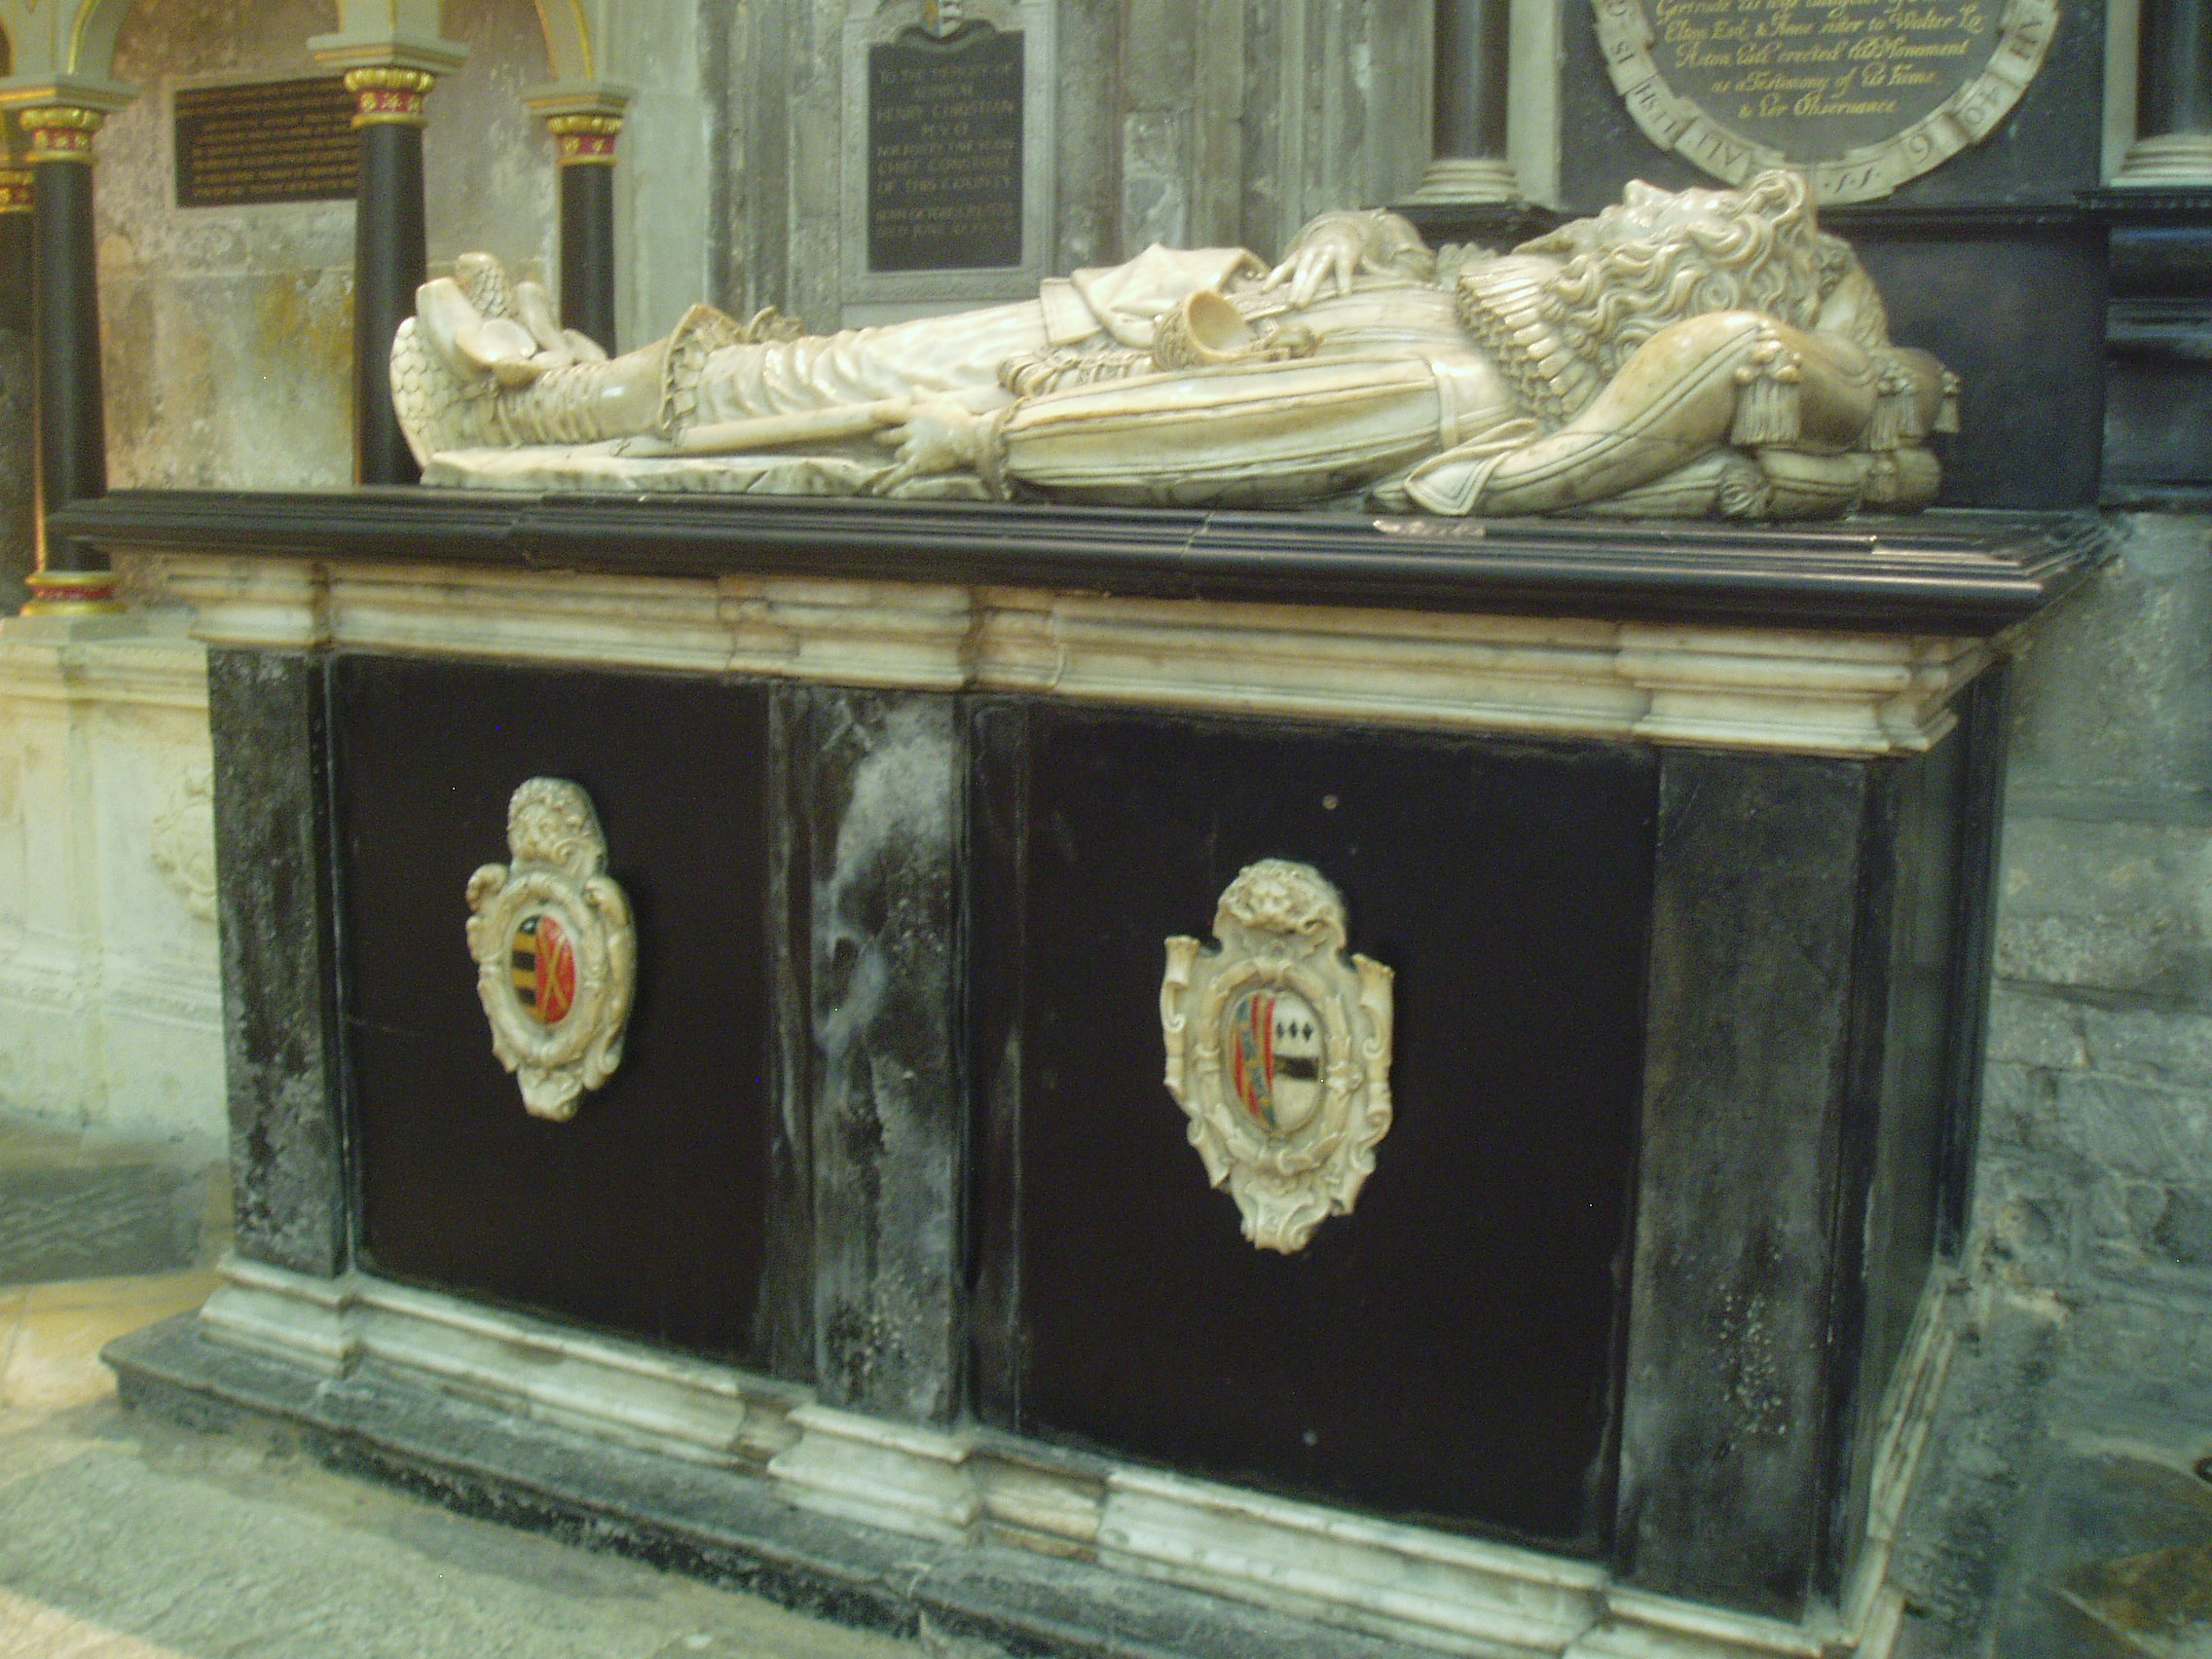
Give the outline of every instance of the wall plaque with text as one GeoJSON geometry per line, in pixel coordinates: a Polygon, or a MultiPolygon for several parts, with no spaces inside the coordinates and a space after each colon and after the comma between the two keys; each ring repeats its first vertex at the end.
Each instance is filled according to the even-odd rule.
{"type": "Polygon", "coordinates": [[[179,207],[212,207],[345,200],[356,195],[359,143],[350,124],[357,102],[338,77],[179,89],[174,94],[176,199],[179,207]]]}
{"type": "Polygon", "coordinates": [[[866,266],[872,273],[1009,269],[1022,266],[1024,35],[977,21],[942,39],[914,28],[868,49],[866,266]]]}
{"type": "Polygon", "coordinates": [[[1660,147],[1673,149],[1723,179],[1740,184],[1763,168],[1788,165],[1807,173],[1819,202],[1845,203],[1880,198],[1990,135],[2008,116],[2044,62],[2058,24],[2058,0],[1594,0],[1600,43],[1613,83],[1641,127],[1660,147]]]}

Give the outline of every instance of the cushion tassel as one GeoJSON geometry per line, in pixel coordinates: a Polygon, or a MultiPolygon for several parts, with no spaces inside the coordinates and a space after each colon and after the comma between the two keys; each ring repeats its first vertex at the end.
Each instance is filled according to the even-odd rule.
{"type": "Polygon", "coordinates": [[[1767,339],[1753,347],[1750,360],[1734,372],[1739,390],[1729,441],[1743,447],[1794,445],[1801,437],[1802,370],[1796,356],[1776,340],[1767,339]]]}

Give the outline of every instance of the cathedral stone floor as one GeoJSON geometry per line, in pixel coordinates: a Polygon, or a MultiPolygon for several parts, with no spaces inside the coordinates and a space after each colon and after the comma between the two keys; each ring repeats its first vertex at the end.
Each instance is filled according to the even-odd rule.
{"type": "Polygon", "coordinates": [[[926,1632],[919,1645],[809,1620],[766,1602],[519,1530],[459,1516],[386,1487],[334,1474],[276,1437],[190,1431],[121,1408],[98,1350],[113,1337],[194,1308],[213,1289],[214,1225],[194,1240],[178,1219],[207,1188],[147,1149],[107,1149],[0,1125],[0,1659],[969,1659],[965,1644],[926,1632]],[[124,1265],[183,1265],[182,1270],[24,1282],[15,1272],[25,1263],[69,1266],[74,1253],[124,1265]],[[121,1196],[139,1196],[134,1220],[117,1218],[121,1196]]]}

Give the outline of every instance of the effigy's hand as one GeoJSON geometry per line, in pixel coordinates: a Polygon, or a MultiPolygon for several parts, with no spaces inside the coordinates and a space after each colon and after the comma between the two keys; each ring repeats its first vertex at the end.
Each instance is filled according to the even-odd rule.
{"type": "Polygon", "coordinates": [[[872,493],[886,496],[917,476],[948,472],[974,466],[981,453],[983,421],[960,405],[943,399],[920,398],[888,412],[886,424],[873,434],[875,441],[898,449],[898,463],[874,484],[872,493]]]}
{"type": "Polygon", "coordinates": [[[1325,219],[1307,229],[1280,264],[1271,272],[1262,287],[1266,292],[1288,283],[1291,308],[1301,310],[1321,294],[1324,283],[1333,280],[1337,294],[1349,294],[1357,276],[1370,257],[1364,229],[1343,219],[1325,219]]]}

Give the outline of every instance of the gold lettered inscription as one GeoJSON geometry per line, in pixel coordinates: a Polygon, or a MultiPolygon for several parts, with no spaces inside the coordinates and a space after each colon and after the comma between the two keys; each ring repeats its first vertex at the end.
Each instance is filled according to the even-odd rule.
{"type": "Polygon", "coordinates": [[[1739,184],[1765,167],[1788,165],[1807,172],[1819,201],[1833,203],[1877,199],[1988,136],[2011,110],[2045,59],[2058,24],[2058,0],[1593,0],[1602,49],[1615,87],[1646,134],[1720,177],[1739,184]]]}
{"type": "Polygon", "coordinates": [[[176,199],[179,207],[229,206],[351,199],[357,188],[359,138],[351,124],[357,100],[338,77],[181,89],[174,94],[176,199]]]}

